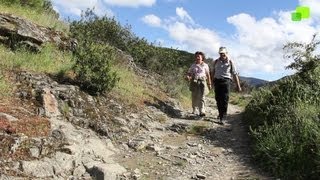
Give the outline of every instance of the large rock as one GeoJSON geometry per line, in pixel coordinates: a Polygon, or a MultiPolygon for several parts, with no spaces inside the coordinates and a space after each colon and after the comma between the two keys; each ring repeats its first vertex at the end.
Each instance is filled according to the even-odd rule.
{"type": "Polygon", "coordinates": [[[67,37],[65,33],[58,31],[53,30],[49,28],[35,24],[30,21],[21,18],[13,15],[9,14],[0,13],[0,42],[4,43],[12,48],[22,44],[34,50],[40,50],[40,46],[45,43],[50,42],[56,44],[60,48],[65,50],[70,49],[68,50],[73,50],[76,44],[76,40],[67,37]]]}
{"type": "Polygon", "coordinates": [[[53,117],[61,115],[58,107],[58,102],[55,97],[50,91],[50,89],[44,87],[42,96],[43,100],[43,106],[45,111],[45,115],[48,117],[53,117]]]}
{"type": "Polygon", "coordinates": [[[93,178],[93,179],[102,180],[114,180],[118,179],[117,177],[122,174],[126,172],[126,169],[119,165],[120,164],[115,163],[113,164],[100,164],[94,165],[90,170],[89,168],[89,172],[93,178]]]}

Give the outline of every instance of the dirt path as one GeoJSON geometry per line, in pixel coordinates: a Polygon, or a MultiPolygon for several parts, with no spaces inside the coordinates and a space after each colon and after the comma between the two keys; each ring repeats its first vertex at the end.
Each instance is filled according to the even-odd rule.
{"type": "MultiPolygon", "coordinates": [[[[271,179],[261,174],[258,170],[254,168],[250,162],[251,156],[248,145],[248,140],[247,132],[241,122],[240,115],[241,110],[237,106],[230,105],[228,111],[229,115],[224,125],[220,125],[216,119],[217,113],[214,99],[207,99],[208,108],[207,111],[207,117],[203,119],[197,119],[188,114],[180,118],[168,118],[167,120],[159,122],[149,122],[145,131],[142,131],[135,136],[131,138],[127,144],[123,143],[121,148],[123,152],[115,158],[122,166],[128,169],[129,173],[122,178],[126,179],[168,179],[172,180],[199,179],[271,179]]],[[[157,109],[150,109],[154,113],[157,109]]],[[[157,112],[158,117],[160,112],[157,112]]]]}

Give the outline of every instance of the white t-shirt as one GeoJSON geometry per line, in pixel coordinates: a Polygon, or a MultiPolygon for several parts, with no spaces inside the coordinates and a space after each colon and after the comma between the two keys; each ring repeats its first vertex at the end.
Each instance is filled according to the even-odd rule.
{"type": "Polygon", "coordinates": [[[209,73],[209,68],[208,63],[207,65],[204,61],[202,64],[192,64],[188,71],[189,74],[191,74],[191,76],[197,79],[200,78],[206,78],[206,73],[209,73]]]}

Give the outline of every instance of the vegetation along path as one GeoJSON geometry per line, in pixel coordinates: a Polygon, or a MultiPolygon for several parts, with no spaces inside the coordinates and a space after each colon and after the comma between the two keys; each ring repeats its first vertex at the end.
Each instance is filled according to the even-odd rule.
{"type": "Polygon", "coordinates": [[[251,164],[251,154],[249,148],[249,139],[247,130],[241,121],[240,115],[241,109],[233,105],[229,105],[229,115],[224,125],[219,124],[219,120],[215,119],[217,115],[214,98],[207,99],[208,108],[206,118],[200,119],[189,113],[183,113],[182,117],[178,118],[170,118],[155,107],[151,106],[144,113],[159,121],[152,121],[148,122],[143,131],[141,131],[134,136],[130,138],[128,143],[123,143],[121,148],[122,152],[115,157],[121,165],[128,169],[128,175],[133,176],[137,179],[202,179],[273,179],[264,175],[255,167],[251,164]]]}

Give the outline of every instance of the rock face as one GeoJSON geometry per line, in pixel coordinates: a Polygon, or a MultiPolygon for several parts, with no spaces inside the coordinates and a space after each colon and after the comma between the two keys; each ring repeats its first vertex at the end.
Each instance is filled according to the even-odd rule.
{"type": "MultiPolygon", "coordinates": [[[[124,113],[121,105],[114,101],[103,96],[97,97],[91,96],[80,90],[77,86],[66,84],[59,84],[51,78],[43,74],[34,74],[27,72],[20,72],[17,76],[17,80],[20,85],[17,94],[23,101],[32,101],[37,107],[37,113],[38,115],[50,118],[55,117],[61,117],[75,125],[84,128],[89,128],[101,135],[113,138],[113,133],[117,133],[115,129],[112,128],[113,120],[110,116],[110,114],[116,115],[120,115],[124,113]],[[109,131],[111,127],[112,131],[109,131]]],[[[120,133],[115,136],[119,137],[120,133]]]]}
{"type": "Polygon", "coordinates": [[[42,44],[49,42],[56,44],[60,48],[66,50],[70,50],[74,49],[77,41],[68,37],[62,32],[52,30],[52,29],[35,24],[29,21],[13,15],[0,13],[0,42],[5,44],[12,48],[22,45],[26,46],[35,51],[39,51],[42,44]]]}
{"type": "Polygon", "coordinates": [[[7,172],[2,173],[3,170],[9,170],[15,174],[33,179],[110,179],[114,180],[127,171],[126,169],[113,160],[112,156],[119,151],[114,147],[110,137],[116,136],[121,137],[121,133],[128,133],[121,130],[120,125],[124,125],[128,124],[126,118],[119,116],[124,113],[122,106],[115,102],[104,97],[93,97],[83,92],[76,86],[58,83],[51,78],[44,74],[36,74],[25,72],[16,73],[16,79],[18,86],[16,96],[20,98],[21,102],[30,102],[34,105],[35,113],[27,112],[31,114],[36,113],[44,118],[48,118],[50,122],[50,128],[48,136],[33,137],[17,134],[10,136],[9,129],[11,123],[23,120],[9,113],[0,113],[0,120],[8,123],[0,126],[0,140],[8,139],[8,150],[7,154],[12,154],[19,153],[26,143],[29,143],[26,152],[30,157],[20,160],[13,160],[10,158],[4,158],[0,156],[0,179],[16,179],[2,174],[11,174],[7,172]],[[116,128],[112,128],[112,124],[116,124],[121,132],[117,132],[116,128]],[[4,132],[1,131],[1,127],[3,127],[4,132]]]}

